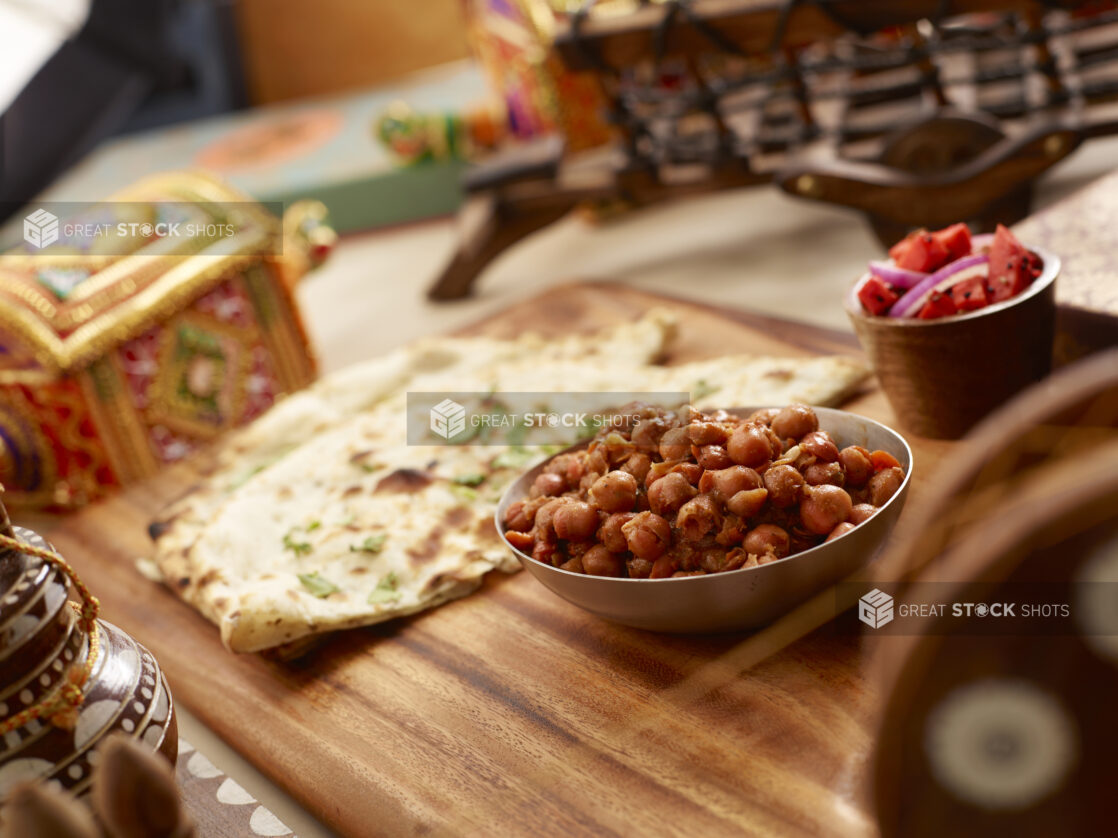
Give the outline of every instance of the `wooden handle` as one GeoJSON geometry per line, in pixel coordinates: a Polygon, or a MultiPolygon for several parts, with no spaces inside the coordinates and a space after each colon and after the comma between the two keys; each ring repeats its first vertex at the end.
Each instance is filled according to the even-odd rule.
{"type": "Polygon", "coordinates": [[[1006,138],[969,162],[949,172],[927,176],[915,175],[884,165],[831,158],[820,161],[794,160],[773,179],[789,194],[847,206],[912,226],[942,226],[979,215],[988,205],[1036,177],[1075,150],[1083,139],[1077,127],[1057,122],[1015,138],[1006,138]]]}

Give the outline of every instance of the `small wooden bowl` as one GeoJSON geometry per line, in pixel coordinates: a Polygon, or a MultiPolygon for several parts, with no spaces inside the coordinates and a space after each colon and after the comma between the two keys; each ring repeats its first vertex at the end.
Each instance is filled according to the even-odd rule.
{"type": "Polygon", "coordinates": [[[852,285],[843,303],[860,341],[901,424],[921,436],[945,439],[959,438],[988,413],[1031,384],[1045,377],[1050,372],[1055,324],[1055,281],[1062,265],[1058,257],[1038,248],[1031,249],[1043,259],[1044,269],[1028,289],[1016,297],[973,312],[934,320],[865,315],[855,291],[864,276],[852,285]]]}

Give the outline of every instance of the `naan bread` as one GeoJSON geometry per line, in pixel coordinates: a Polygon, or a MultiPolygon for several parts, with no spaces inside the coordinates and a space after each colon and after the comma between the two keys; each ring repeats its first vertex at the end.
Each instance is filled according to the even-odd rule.
{"type": "Polygon", "coordinates": [[[357,364],[324,377],[303,391],[288,396],[253,423],[228,435],[212,455],[208,482],[166,510],[162,521],[176,524],[169,531],[160,523],[153,530],[162,533],[161,552],[186,549],[226,499],[255,475],[278,462],[312,436],[321,435],[371,409],[390,396],[412,389],[424,390],[414,382],[428,377],[428,389],[470,390],[463,382],[474,381],[479,391],[493,388],[492,371],[514,361],[528,368],[535,364],[579,362],[627,367],[646,365],[661,358],[677,330],[677,317],[664,309],[652,309],[639,319],[592,335],[573,335],[549,341],[534,333],[525,333],[514,339],[436,337],[423,339],[381,357],[357,364]]]}
{"type": "Polygon", "coordinates": [[[258,651],[297,642],[314,634],[370,624],[423,610],[475,590],[489,569],[514,570],[517,562],[496,536],[492,518],[496,502],[510,481],[551,451],[488,445],[410,446],[406,443],[407,392],[687,392],[699,405],[732,406],[800,401],[833,405],[866,378],[868,370],[856,362],[840,358],[788,359],[735,356],[668,367],[654,365],[673,334],[674,320],[660,312],[605,333],[550,342],[531,337],[508,341],[460,338],[423,342],[331,377],[280,404],[252,426],[232,436],[219,453],[208,483],[172,507],[157,543],[156,562],[168,585],[220,627],[223,643],[234,652],[258,651]]]}

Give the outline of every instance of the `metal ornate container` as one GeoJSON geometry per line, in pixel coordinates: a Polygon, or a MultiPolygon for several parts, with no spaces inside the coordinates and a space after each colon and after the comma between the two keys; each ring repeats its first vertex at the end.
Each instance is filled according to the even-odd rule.
{"type": "Polygon", "coordinates": [[[68,601],[68,565],[44,558],[50,546],[31,530],[10,527],[3,512],[0,534],[16,538],[39,556],[0,545],[0,732],[0,804],[16,784],[31,780],[53,781],[80,796],[89,790],[97,745],[109,734],[120,730],[175,763],[178,741],[174,704],[165,678],[151,653],[114,625],[95,619],[96,600],[77,583],[86,602],[81,611],[68,601]],[[69,688],[73,691],[70,703],[59,697],[69,688]]]}
{"type": "Polygon", "coordinates": [[[75,217],[61,220],[42,207],[28,215],[23,244],[0,255],[0,475],[9,505],[72,507],[150,474],[265,411],[278,396],[309,384],[317,371],[292,290],[297,279],[324,257],[333,240],[321,205],[306,201],[292,206],[282,218],[217,179],[199,173],[173,173],[148,178],[95,206],[71,210],[75,217]]]}

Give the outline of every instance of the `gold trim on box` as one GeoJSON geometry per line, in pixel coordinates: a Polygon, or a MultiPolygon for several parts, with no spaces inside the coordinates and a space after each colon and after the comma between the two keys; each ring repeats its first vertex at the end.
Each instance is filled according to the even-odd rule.
{"type": "MultiPolygon", "coordinates": [[[[0,256],[0,294],[25,305],[0,305],[0,327],[25,341],[36,359],[48,372],[65,373],[91,360],[114,343],[124,341],[182,307],[183,302],[256,260],[267,258],[273,248],[283,242],[281,222],[247,196],[207,175],[196,173],[174,173],[154,176],[111,196],[109,200],[136,201],[181,200],[240,204],[238,224],[247,228],[228,238],[209,242],[196,254],[152,254],[160,242],[112,262],[76,289],[73,298],[60,305],[26,284],[24,277],[13,272],[10,267],[43,267],[42,257],[9,254],[0,256]],[[219,246],[230,251],[217,256],[206,252],[219,246]],[[58,334],[74,329],[63,338],[58,334]]],[[[8,370],[5,379],[24,380],[18,373],[8,370]]],[[[66,256],[65,264],[78,264],[76,257],[66,256]]]]}

